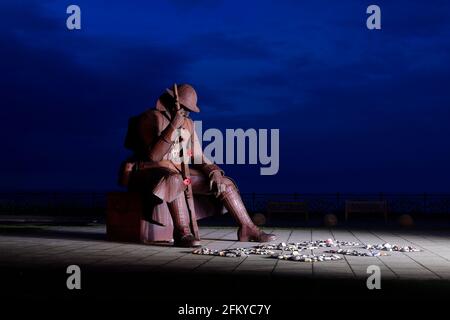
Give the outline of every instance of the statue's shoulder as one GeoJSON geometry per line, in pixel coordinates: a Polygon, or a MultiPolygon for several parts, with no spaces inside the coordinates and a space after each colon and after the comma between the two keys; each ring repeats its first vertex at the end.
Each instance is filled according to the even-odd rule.
{"type": "Polygon", "coordinates": [[[156,115],[156,114],[160,113],[157,109],[153,108],[150,108],[141,113],[141,116],[147,117],[151,117],[156,115]]]}
{"type": "Polygon", "coordinates": [[[191,132],[193,132],[195,128],[194,125],[194,121],[190,118],[186,118],[186,128],[191,132]]]}
{"type": "Polygon", "coordinates": [[[194,125],[194,121],[190,118],[187,117],[185,120],[187,121],[188,125],[193,127],[194,125]]]}

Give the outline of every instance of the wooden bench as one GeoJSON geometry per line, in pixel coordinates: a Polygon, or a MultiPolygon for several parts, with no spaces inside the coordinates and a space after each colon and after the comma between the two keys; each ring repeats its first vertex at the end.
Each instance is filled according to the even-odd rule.
{"type": "Polygon", "coordinates": [[[267,203],[267,219],[270,221],[271,218],[273,213],[290,213],[303,214],[307,222],[309,219],[309,214],[308,207],[306,203],[307,202],[301,202],[297,201],[293,202],[279,202],[271,201],[267,203]]]}
{"type": "Polygon", "coordinates": [[[173,235],[173,225],[161,226],[151,223],[144,218],[143,211],[143,200],[141,194],[130,192],[111,192],[107,194],[107,237],[110,241],[147,243],[172,241],[173,235]]]}
{"type": "Polygon", "coordinates": [[[355,201],[347,200],[345,203],[345,221],[348,221],[349,214],[360,213],[366,214],[371,213],[383,213],[385,222],[387,223],[388,217],[388,210],[387,201],[355,201]]]}

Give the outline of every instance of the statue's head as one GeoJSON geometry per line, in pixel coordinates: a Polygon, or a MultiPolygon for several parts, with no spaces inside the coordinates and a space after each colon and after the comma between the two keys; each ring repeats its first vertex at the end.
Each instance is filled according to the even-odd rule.
{"type": "MultiPolygon", "coordinates": [[[[182,108],[186,109],[187,112],[200,112],[200,110],[198,106],[197,105],[197,95],[195,90],[191,85],[187,84],[183,84],[178,86],[177,87],[178,95],[180,104],[182,108]]],[[[174,98],[174,94],[172,89],[166,89],[167,93],[174,98]]]]}

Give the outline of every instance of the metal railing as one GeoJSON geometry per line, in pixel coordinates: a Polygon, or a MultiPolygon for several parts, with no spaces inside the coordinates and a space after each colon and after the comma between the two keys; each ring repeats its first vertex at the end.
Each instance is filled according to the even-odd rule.
{"type": "Polygon", "coordinates": [[[345,209],[345,202],[353,200],[364,201],[379,201],[383,200],[387,201],[388,209],[390,213],[405,214],[443,214],[447,215],[450,214],[450,194],[434,194],[424,193],[420,194],[386,193],[339,193],[307,194],[296,193],[288,194],[272,194],[250,193],[241,194],[249,210],[253,212],[265,212],[269,202],[303,202],[307,204],[309,212],[322,214],[333,213],[342,213],[345,209]]]}
{"type": "MultiPolygon", "coordinates": [[[[345,207],[345,200],[358,200],[362,201],[387,200],[389,212],[400,214],[407,213],[411,214],[442,215],[450,215],[450,194],[437,194],[427,193],[417,194],[369,193],[365,194],[359,193],[328,193],[318,194],[296,193],[241,193],[242,197],[249,211],[265,213],[269,202],[305,202],[308,207],[308,211],[313,214],[342,213],[345,207]]],[[[19,215],[23,214],[32,215],[105,215],[107,192],[0,192],[0,214],[6,214],[19,215]]]]}

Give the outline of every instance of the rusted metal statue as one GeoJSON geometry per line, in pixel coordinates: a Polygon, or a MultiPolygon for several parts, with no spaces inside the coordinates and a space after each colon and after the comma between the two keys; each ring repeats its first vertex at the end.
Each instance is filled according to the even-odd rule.
{"type": "Polygon", "coordinates": [[[151,213],[150,221],[162,225],[167,225],[167,216],[173,220],[175,245],[185,247],[200,246],[200,241],[197,224],[197,220],[215,214],[229,212],[240,226],[237,233],[239,241],[251,241],[264,242],[276,240],[275,235],[263,232],[252,222],[241,198],[237,187],[233,180],[226,176],[221,168],[204,157],[194,129],[194,123],[189,117],[189,112],[199,112],[196,92],[192,86],[185,84],[168,90],[159,97],[155,108],[150,109],[136,117],[131,118],[125,143],[125,147],[133,151],[133,155],[122,168],[122,184],[127,186],[129,190],[143,192],[151,213]]]}

